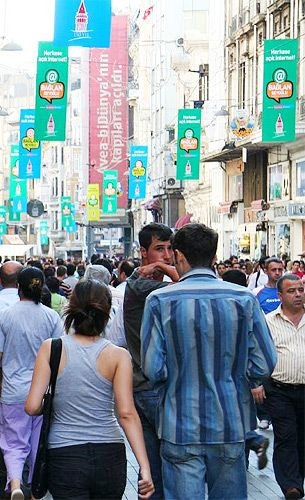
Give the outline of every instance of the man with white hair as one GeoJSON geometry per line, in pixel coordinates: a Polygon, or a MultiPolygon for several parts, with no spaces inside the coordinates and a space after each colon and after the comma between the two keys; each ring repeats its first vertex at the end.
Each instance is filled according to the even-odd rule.
{"type": "Polygon", "coordinates": [[[118,308],[123,302],[124,296],[113,287],[110,284],[111,279],[111,275],[106,267],[102,265],[94,265],[96,264],[86,267],[85,274],[83,279],[94,279],[107,285],[112,295],[112,304],[109,322],[107,324],[105,332],[106,339],[112,322],[115,316],[116,312],[118,308]]]}

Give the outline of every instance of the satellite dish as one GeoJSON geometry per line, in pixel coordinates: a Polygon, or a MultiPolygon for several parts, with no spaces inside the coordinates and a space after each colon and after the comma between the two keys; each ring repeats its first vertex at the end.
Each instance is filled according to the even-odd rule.
{"type": "Polygon", "coordinates": [[[44,206],[42,202],[38,200],[30,200],[27,204],[27,214],[32,217],[40,217],[44,212],[44,206]]]}

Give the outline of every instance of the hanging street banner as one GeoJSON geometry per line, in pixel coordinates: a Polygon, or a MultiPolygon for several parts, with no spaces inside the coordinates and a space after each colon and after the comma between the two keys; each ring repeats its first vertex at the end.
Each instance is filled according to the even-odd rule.
{"type": "Polygon", "coordinates": [[[199,179],[200,155],[201,123],[201,109],[180,109],[178,115],[178,130],[177,153],[177,180],[195,180],[199,179]]]}
{"type": "MultiPolygon", "coordinates": [[[[126,211],[128,207],[128,176],[125,172],[129,171],[128,158],[128,107],[127,94],[128,72],[128,16],[112,16],[111,43],[109,49],[94,48],[90,50],[89,65],[89,91],[90,95],[89,116],[89,151],[88,158],[90,158],[89,177],[89,183],[100,185],[100,192],[103,185],[103,171],[108,170],[117,170],[118,174],[117,189],[117,204],[118,208],[114,217],[118,225],[128,225],[128,215],[126,211]]],[[[107,224],[110,217],[101,213],[100,224],[107,224]]]]}
{"type": "Polygon", "coordinates": [[[52,42],[39,42],[38,49],[36,87],[35,124],[35,138],[40,141],[65,141],[66,122],[68,67],[68,47],[60,48],[54,47],[52,42]]]}
{"type": "Polygon", "coordinates": [[[11,199],[10,198],[8,202],[9,214],[9,221],[12,222],[19,222],[21,219],[20,213],[14,212],[13,207],[13,200],[11,199]]]}
{"type": "Polygon", "coordinates": [[[6,218],[7,211],[6,206],[0,206],[0,237],[5,234],[7,233],[7,229],[6,218]]]}
{"type": "Polygon", "coordinates": [[[66,231],[69,233],[74,233],[77,231],[76,227],[75,214],[75,204],[73,203],[70,204],[71,208],[71,215],[70,226],[69,224],[66,228],[66,231]]]}
{"type": "Polygon", "coordinates": [[[87,195],[87,205],[88,221],[99,221],[100,219],[100,193],[99,184],[88,184],[87,195]]]}
{"type": "Polygon", "coordinates": [[[62,229],[67,230],[72,224],[71,200],[71,196],[63,196],[61,199],[62,222],[62,229]]]}
{"type": "Polygon", "coordinates": [[[56,0],[55,5],[55,14],[54,37],[53,44],[59,46],[105,47],[110,47],[111,15],[111,0],[56,0]]]}
{"type": "Polygon", "coordinates": [[[9,209],[9,220],[17,221],[20,220],[20,212],[26,212],[27,196],[27,180],[19,178],[19,145],[11,145],[10,158],[10,165],[9,188],[9,209]],[[16,217],[12,216],[15,212],[16,217]]]}
{"type": "Polygon", "coordinates": [[[22,179],[35,179],[40,178],[41,160],[41,146],[39,141],[35,137],[35,110],[29,109],[22,109],[20,112],[20,132],[19,155],[19,177],[22,179]]]}
{"type": "Polygon", "coordinates": [[[296,123],[297,76],[298,54],[298,39],[264,40],[264,73],[263,104],[262,127],[262,142],[281,142],[294,141],[296,137],[295,133],[296,123]]]}
{"type": "Polygon", "coordinates": [[[144,199],[146,196],[146,177],[147,173],[148,151],[148,146],[130,146],[130,162],[129,185],[129,199],[144,199]]]}
{"type": "Polygon", "coordinates": [[[107,214],[111,214],[116,213],[117,209],[117,190],[118,172],[114,170],[105,170],[103,177],[103,192],[102,196],[103,202],[102,209],[103,213],[107,214]]]}
{"type": "Polygon", "coordinates": [[[48,221],[46,220],[41,220],[40,223],[39,231],[40,237],[40,245],[48,245],[49,241],[48,231],[49,233],[48,221]]]}

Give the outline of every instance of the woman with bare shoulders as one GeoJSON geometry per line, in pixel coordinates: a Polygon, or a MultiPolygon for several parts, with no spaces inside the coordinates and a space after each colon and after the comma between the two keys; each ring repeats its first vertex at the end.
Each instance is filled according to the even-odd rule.
{"type": "MultiPolygon", "coordinates": [[[[53,414],[48,444],[48,472],[49,490],[55,500],[122,499],[126,483],[126,458],[124,440],[114,412],[114,399],[116,404],[119,421],[133,450],[140,467],[139,499],[148,499],[154,492],[140,421],[134,406],[132,392],[132,367],[129,352],[115,346],[102,336],[108,320],[111,306],[111,294],[106,286],[93,279],[80,281],[75,287],[66,310],[65,327],[67,333],[72,326],[75,333],[62,337],[62,351],[53,404],[53,414]]],[[[46,341],[42,345],[37,357],[31,388],[25,406],[26,412],[31,415],[41,414],[43,398],[50,379],[50,359],[51,341],[46,341]]]]}

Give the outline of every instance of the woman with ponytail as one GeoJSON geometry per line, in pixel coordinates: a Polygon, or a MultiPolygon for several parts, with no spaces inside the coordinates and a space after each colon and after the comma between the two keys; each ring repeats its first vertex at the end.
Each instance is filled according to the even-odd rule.
{"type": "MultiPolygon", "coordinates": [[[[140,421],[134,406],[132,392],[132,367],[129,353],[125,350],[115,346],[103,337],[111,309],[111,293],[106,285],[92,278],[80,280],[74,289],[66,309],[65,326],[66,331],[72,333],[62,338],[62,351],[53,404],[53,414],[49,436],[48,451],[48,473],[49,489],[54,500],[122,499],[126,484],[126,458],[124,440],[114,412],[114,398],[120,423],[133,450],[140,467],[139,499],[147,499],[153,494],[154,490],[140,421]]],[[[38,415],[41,411],[43,397],[50,380],[50,341],[46,341],[42,345],[37,357],[31,389],[25,407],[26,411],[31,415],[38,415]]]]}
{"type": "Polygon", "coordinates": [[[49,338],[60,337],[63,333],[63,325],[57,313],[41,303],[44,276],[40,269],[33,267],[29,267],[21,270],[18,276],[18,293],[21,301],[8,308],[0,318],[0,357],[2,357],[2,368],[3,374],[1,396],[2,427],[0,437],[0,446],[2,450],[7,470],[7,490],[11,490],[11,500],[22,500],[24,496],[21,487],[22,472],[26,459],[30,457],[30,466],[29,481],[30,483],[37,449],[41,423],[41,417],[32,417],[25,413],[24,406],[30,387],[36,356],[43,341],[49,338]]]}

